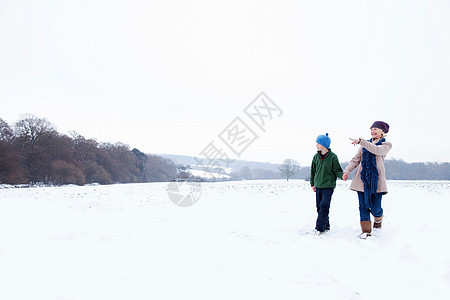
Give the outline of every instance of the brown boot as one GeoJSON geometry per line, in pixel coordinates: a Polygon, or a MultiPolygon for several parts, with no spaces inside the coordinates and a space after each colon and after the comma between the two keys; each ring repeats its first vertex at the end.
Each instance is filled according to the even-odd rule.
{"type": "Polygon", "coordinates": [[[372,226],[371,221],[362,221],[360,222],[361,226],[362,232],[360,236],[361,239],[367,239],[368,236],[371,236],[371,228],[372,226]]]}
{"type": "Polygon", "coordinates": [[[380,227],[381,229],[382,221],[383,216],[379,217],[374,217],[374,226],[372,227],[377,228],[379,229],[380,227]]]}

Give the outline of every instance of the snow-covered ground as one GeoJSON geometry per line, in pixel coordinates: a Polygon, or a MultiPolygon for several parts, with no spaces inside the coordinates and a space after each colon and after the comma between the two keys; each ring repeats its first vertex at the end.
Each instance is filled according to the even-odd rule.
{"type": "Polygon", "coordinates": [[[312,236],[316,216],[314,194],[306,181],[247,181],[239,182],[204,183],[202,197],[194,206],[183,208],[174,205],[168,198],[165,183],[100,186],[11,189],[0,189],[0,300],[28,299],[59,300],[142,299],[428,299],[450,299],[450,240],[448,214],[450,210],[450,182],[389,182],[390,193],[384,198],[385,217],[382,230],[367,240],[359,240],[359,219],[356,193],[348,190],[349,182],[339,181],[333,197],[330,218],[332,230],[323,236],[312,236]]]}

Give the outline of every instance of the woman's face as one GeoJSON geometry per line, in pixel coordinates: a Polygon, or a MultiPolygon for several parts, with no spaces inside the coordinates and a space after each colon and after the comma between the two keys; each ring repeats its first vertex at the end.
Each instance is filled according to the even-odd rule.
{"type": "Polygon", "coordinates": [[[382,138],[383,132],[381,129],[374,127],[372,127],[371,130],[371,134],[373,139],[378,139],[378,140],[382,138]]]}

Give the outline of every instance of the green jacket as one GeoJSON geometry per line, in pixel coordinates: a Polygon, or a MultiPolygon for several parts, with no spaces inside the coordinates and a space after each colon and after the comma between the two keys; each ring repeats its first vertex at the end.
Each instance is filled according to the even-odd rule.
{"type": "Polygon", "coordinates": [[[322,160],[322,158],[319,150],[313,158],[311,168],[310,185],[319,188],[336,188],[336,181],[338,177],[342,179],[343,171],[339,163],[337,155],[330,150],[322,160]]]}

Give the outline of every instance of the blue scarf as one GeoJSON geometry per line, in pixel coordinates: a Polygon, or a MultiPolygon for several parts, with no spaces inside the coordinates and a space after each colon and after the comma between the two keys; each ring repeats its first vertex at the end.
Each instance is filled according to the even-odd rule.
{"type": "MultiPolygon", "coordinates": [[[[372,153],[367,150],[368,149],[362,148],[362,159],[361,163],[362,165],[361,178],[364,184],[364,196],[365,206],[368,208],[372,207],[372,195],[375,195],[378,187],[378,177],[379,177],[376,160],[376,156],[372,153]]],[[[374,145],[381,145],[386,140],[383,138],[374,145]]],[[[368,142],[372,142],[371,138],[368,142]]]]}

